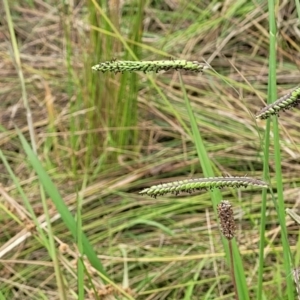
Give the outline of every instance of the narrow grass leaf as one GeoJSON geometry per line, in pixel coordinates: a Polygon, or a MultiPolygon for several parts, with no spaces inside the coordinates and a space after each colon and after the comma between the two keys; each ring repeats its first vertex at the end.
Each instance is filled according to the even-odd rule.
{"type": "Polygon", "coordinates": [[[3,295],[1,291],[0,292],[0,300],[7,300],[7,298],[3,295]]]}
{"type": "MultiPolygon", "coordinates": [[[[285,221],[285,210],[283,192],[283,183],[281,164],[280,139],[278,121],[277,116],[272,117],[273,125],[274,145],[275,167],[276,178],[277,196],[277,203],[278,207],[277,211],[279,219],[281,230],[281,239],[283,250],[283,262],[286,274],[285,279],[286,279],[287,295],[289,300],[294,300],[294,293],[293,282],[291,278],[287,276],[290,272],[292,268],[291,264],[290,249],[288,241],[286,224],[285,221]]],[[[270,52],[269,61],[269,82],[268,97],[272,103],[277,98],[276,85],[276,71],[277,61],[276,57],[277,45],[276,37],[277,35],[277,31],[275,15],[275,8],[277,4],[275,0],[268,0],[269,19],[270,35],[269,34],[270,45],[269,54],[270,52]]]]}
{"type": "Polygon", "coordinates": [[[41,200],[46,221],[48,234],[47,233],[48,243],[49,245],[48,250],[52,260],[56,278],[57,288],[60,295],[60,300],[67,300],[67,296],[66,289],[65,285],[63,281],[63,269],[60,263],[58,256],[57,248],[55,243],[55,239],[52,228],[51,219],[47,203],[47,201],[44,188],[42,184],[40,184],[40,190],[41,200]]]}
{"type": "MultiPolygon", "coordinates": [[[[199,160],[204,173],[205,177],[214,177],[214,173],[212,167],[212,165],[207,152],[202,138],[199,130],[197,124],[192,108],[191,104],[188,98],[186,90],[180,72],[178,72],[180,81],[181,88],[183,92],[184,98],[192,128],[193,138],[196,148],[199,160]]],[[[240,299],[247,300],[249,299],[249,294],[244,270],[241,258],[235,240],[233,240],[233,254],[235,258],[235,268],[237,283],[238,292],[240,299]]],[[[212,198],[212,202],[215,213],[217,216],[217,205],[221,202],[222,196],[219,190],[214,189],[211,193],[212,198]]],[[[228,262],[230,262],[229,257],[229,249],[225,239],[223,237],[222,240],[228,262]]]]}
{"type": "MultiPolygon", "coordinates": [[[[183,300],[189,300],[193,299],[194,290],[198,278],[201,277],[201,272],[205,266],[207,262],[204,258],[203,260],[200,260],[194,274],[193,279],[190,283],[185,290],[185,295],[183,300]]],[[[212,284],[209,290],[211,290],[214,285],[215,284],[212,284]]],[[[209,293],[208,292],[210,291],[206,292],[206,298],[209,293]]]]}
{"type": "MultiPolygon", "coordinates": [[[[44,186],[45,190],[55,205],[57,210],[66,226],[70,231],[75,239],[77,239],[77,226],[75,221],[73,217],[68,208],[64,202],[58,190],[43,167],[37,156],[36,156],[22,133],[17,129],[20,140],[25,151],[32,166],[37,174],[42,185],[44,186]]],[[[84,252],[92,265],[96,269],[106,277],[107,277],[106,273],[102,264],[98,258],[92,246],[87,238],[83,232],[81,232],[82,236],[81,238],[82,240],[84,252]]]]}
{"type": "MultiPolygon", "coordinates": [[[[258,300],[263,299],[263,277],[264,273],[265,251],[265,230],[267,211],[267,191],[265,188],[262,193],[262,200],[260,218],[260,233],[259,231],[260,239],[259,245],[258,272],[258,278],[257,291],[256,295],[258,300]]],[[[263,160],[263,179],[266,181],[270,181],[269,168],[269,160],[270,130],[270,120],[267,120],[266,127],[263,153],[264,151],[263,160]]]]}
{"type": "MultiPolygon", "coordinates": [[[[84,249],[83,244],[82,235],[81,233],[83,232],[82,227],[82,214],[81,216],[83,198],[82,194],[77,193],[77,198],[76,205],[77,203],[76,215],[77,231],[77,235],[76,233],[77,238],[76,242],[79,253],[84,253],[84,249]]],[[[85,268],[84,261],[82,256],[81,254],[78,258],[77,265],[77,284],[78,296],[78,300],[84,300],[84,274],[85,268]]],[[[87,181],[87,175],[85,175],[84,178],[82,186],[82,190],[86,189],[87,181]]]]}
{"type": "Polygon", "coordinates": [[[5,167],[17,190],[21,196],[22,199],[25,207],[29,213],[30,217],[33,221],[39,234],[40,239],[42,240],[44,246],[49,250],[49,244],[48,239],[45,232],[41,229],[39,225],[39,221],[36,215],[35,214],[33,207],[31,205],[30,201],[22,188],[21,184],[19,180],[15,175],[2,151],[0,150],[0,157],[5,167]]]}

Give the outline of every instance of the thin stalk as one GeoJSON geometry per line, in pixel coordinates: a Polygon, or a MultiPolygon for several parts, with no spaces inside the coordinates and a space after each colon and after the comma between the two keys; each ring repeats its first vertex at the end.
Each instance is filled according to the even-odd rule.
{"type": "MultiPolygon", "coordinates": [[[[258,277],[257,298],[258,300],[262,299],[263,283],[264,261],[265,236],[266,213],[267,199],[267,190],[263,188],[262,195],[262,201],[260,223],[260,231],[259,254],[259,260],[258,277]]],[[[265,135],[264,148],[263,172],[263,179],[265,182],[269,182],[269,156],[270,134],[270,119],[267,120],[265,135]]]]}
{"type": "MultiPolygon", "coordinates": [[[[290,248],[288,242],[287,234],[287,230],[285,222],[285,214],[283,192],[282,176],[281,163],[280,140],[279,133],[278,120],[277,116],[272,116],[273,125],[274,145],[275,167],[276,176],[277,198],[278,209],[277,209],[281,230],[281,238],[283,250],[283,261],[285,269],[286,275],[290,274],[292,269],[290,253],[290,248]]],[[[276,83],[276,38],[277,32],[275,16],[275,5],[277,4],[275,0],[269,0],[268,3],[269,16],[270,38],[270,46],[269,53],[270,51],[269,62],[269,90],[268,97],[271,102],[275,102],[277,98],[276,83]]],[[[294,300],[294,295],[293,283],[290,276],[286,276],[287,294],[289,300],[294,300]]]]}
{"type": "MultiPolygon", "coordinates": [[[[192,107],[187,95],[180,72],[178,72],[180,83],[182,89],[185,102],[191,124],[192,132],[193,133],[192,138],[195,144],[199,160],[205,177],[214,177],[214,174],[211,161],[206,150],[205,145],[200,132],[193,112],[192,107]]],[[[249,300],[249,294],[244,270],[241,257],[236,243],[233,241],[233,252],[235,260],[235,264],[236,268],[238,284],[237,285],[238,293],[243,300],[249,300]]],[[[211,193],[211,197],[213,206],[215,213],[217,213],[217,206],[220,202],[222,198],[220,191],[214,189],[211,193]]],[[[229,250],[224,238],[222,240],[227,259],[229,259],[229,250]]]]}
{"type": "MultiPolygon", "coordinates": [[[[22,93],[23,103],[26,110],[27,123],[29,129],[31,144],[34,154],[37,155],[37,148],[35,138],[34,128],[32,119],[32,115],[29,104],[27,94],[20,56],[19,50],[15,34],[14,28],[13,21],[11,17],[10,10],[7,0],[3,0],[6,15],[13,49],[16,67],[20,81],[22,93]]],[[[48,250],[49,254],[53,261],[56,279],[58,287],[60,298],[61,300],[67,299],[63,280],[59,261],[57,255],[51,224],[47,203],[44,188],[40,183],[40,191],[43,208],[47,224],[48,230],[48,241],[49,245],[48,250]]]]}
{"type": "Polygon", "coordinates": [[[13,21],[11,17],[9,5],[7,0],[3,0],[9,30],[10,34],[11,41],[15,59],[16,67],[20,81],[23,101],[24,106],[26,110],[27,123],[28,125],[32,147],[35,153],[36,153],[36,148],[37,150],[35,139],[34,128],[32,120],[32,115],[29,104],[27,94],[25,83],[24,75],[23,75],[21,62],[20,55],[14,29],[13,21]]]}
{"type": "MultiPolygon", "coordinates": [[[[61,21],[64,35],[65,53],[67,72],[67,78],[65,87],[68,95],[70,99],[72,98],[74,86],[74,77],[75,79],[74,72],[72,62],[72,51],[73,53],[72,46],[71,35],[72,35],[71,31],[72,17],[71,7],[70,3],[66,3],[63,7],[61,14],[61,21]]],[[[71,147],[74,152],[78,151],[78,136],[74,133],[76,130],[76,122],[77,124],[76,117],[72,116],[70,120],[70,132],[71,130],[70,139],[70,143],[71,147]]],[[[73,174],[77,175],[78,162],[75,155],[70,155],[70,162],[73,174]]],[[[81,99],[78,95],[74,104],[71,104],[71,110],[72,112],[76,111],[79,105],[78,104],[81,99]]]]}
{"type": "Polygon", "coordinates": [[[237,287],[235,274],[234,267],[234,260],[232,244],[232,240],[228,240],[229,249],[230,257],[231,273],[232,281],[234,286],[235,296],[236,300],[238,300],[239,299],[237,287]]]}
{"type": "Polygon", "coordinates": [[[235,234],[236,227],[234,217],[232,206],[229,200],[222,200],[220,204],[218,204],[217,209],[218,215],[220,222],[220,229],[223,235],[228,241],[229,250],[230,270],[233,284],[235,293],[235,296],[236,300],[238,300],[239,299],[235,273],[235,262],[234,258],[233,249],[232,239],[234,238],[235,234]]]}
{"type": "Polygon", "coordinates": [[[300,4],[299,0],[295,0],[297,13],[298,17],[298,21],[300,18],[300,4]]]}
{"type": "MultiPolygon", "coordinates": [[[[300,21],[300,2],[299,0],[295,0],[297,13],[298,17],[298,25],[300,21]]],[[[298,265],[300,261],[300,251],[296,251],[295,258],[295,264],[298,265]]],[[[292,213],[293,214],[289,214],[292,218],[292,216],[297,218],[294,220],[299,223],[297,224],[300,224],[300,216],[296,215],[292,213]]],[[[298,236],[297,247],[297,249],[300,249],[300,233],[298,236]]],[[[298,290],[297,291],[299,295],[300,293],[300,289],[298,286],[298,290]]],[[[299,285],[299,282],[298,283],[299,285]]]]}
{"type": "MultiPolygon", "coordinates": [[[[77,263],[77,282],[78,296],[78,300],[84,300],[84,271],[85,269],[83,255],[84,251],[82,235],[83,230],[82,225],[82,213],[83,197],[83,193],[78,193],[77,196],[77,202],[76,200],[77,208],[76,219],[77,231],[76,242],[79,254],[79,255],[77,263]]],[[[84,191],[86,188],[88,177],[87,173],[86,175],[85,173],[81,190],[84,191]]]]}
{"type": "MultiPolygon", "coordinates": [[[[35,155],[27,141],[20,131],[18,131],[19,137],[22,144],[23,148],[27,155],[28,159],[40,180],[46,192],[52,200],[57,210],[69,231],[71,232],[75,239],[77,235],[77,228],[76,223],[70,211],[70,208],[66,205],[57,188],[52,181],[47,173],[42,166],[37,156],[35,155]]],[[[93,267],[101,273],[103,278],[107,278],[103,265],[102,265],[89,241],[84,233],[82,231],[82,244],[84,248],[84,253],[87,257],[93,267]]]]}
{"type": "Polygon", "coordinates": [[[298,300],[300,300],[300,276],[299,278],[300,269],[295,268],[292,273],[293,273],[293,276],[296,287],[297,294],[298,296],[298,300]]]}

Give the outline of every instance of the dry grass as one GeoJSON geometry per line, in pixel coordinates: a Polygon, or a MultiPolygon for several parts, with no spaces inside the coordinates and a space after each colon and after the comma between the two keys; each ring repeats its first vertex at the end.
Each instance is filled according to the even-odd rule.
{"type": "MultiPolygon", "coordinates": [[[[84,1],[74,1],[67,16],[64,5],[36,0],[31,2],[15,1],[10,3],[32,115],[39,158],[58,187],[66,203],[74,207],[84,174],[89,176],[88,185],[81,191],[84,198],[82,214],[84,228],[112,279],[121,286],[125,271],[124,262],[128,263],[129,284],[136,299],[182,299],[193,278],[196,285],[195,295],[205,295],[212,288],[210,299],[225,299],[232,290],[215,217],[207,194],[155,199],[139,196],[137,192],[147,185],[202,174],[191,137],[142,73],[138,76],[139,90],[138,95],[139,119],[136,127],[139,135],[138,143],[121,148],[109,141],[109,134],[124,128],[110,128],[97,114],[99,107],[88,101],[90,93],[88,83],[90,66],[86,63],[92,61],[95,55],[90,38],[91,27],[87,15],[88,4],[84,1]],[[117,153],[117,158],[95,173],[99,157],[117,153]],[[94,140],[90,163],[86,164],[85,157],[94,140]],[[127,259],[120,251],[119,244],[126,245],[127,259]],[[150,225],[144,220],[152,220],[165,227],[150,225]],[[69,42],[71,46],[71,55],[67,54],[69,42]],[[75,136],[76,150],[71,142],[75,136]]],[[[204,75],[184,73],[184,81],[208,152],[220,175],[229,173],[236,176],[247,174],[260,178],[262,173],[262,139],[265,121],[256,122],[254,115],[265,104],[268,81],[268,37],[267,8],[248,1],[243,7],[230,1],[216,3],[191,1],[189,7],[178,1],[158,1],[157,6],[145,6],[141,59],[163,59],[162,54],[190,60],[208,60],[214,69],[204,75]],[[199,9],[199,20],[194,20],[199,9]]],[[[21,198],[5,168],[0,163],[1,241],[1,289],[8,299],[45,299],[59,299],[51,260],[25,223],[19,223],[11,216],[24,214],[21,198]],[[15,240],[20,241],[10,248],[15,240]]],[[[29,198],[36,213],[43,221],[43,213],[35,173],[30,169],[14,128],[15,124],[29,137],[26,114],[21,97],[21,89],[12,53],[7,25],[2,20],[0,32],[0,146],[29,198]]],[[[291,1],[283,1],[277,11],[278,35],[278,64],[277,83],[279,96],[299,83],[300,35],[295,7],[291,1]]],[[[249,285],[252,293],[256,283],[258,231],[261,196],[255,191],[225,191],[224,198],[231,197],[236,205],[237,239],[243,257],[249,285]]],[[[284,113],[285,117],[280,119],[285,206],[299,209],[300,113],[297,108],[284,113]]],[[[265,265],[265,291],[267,299],[279,299],[279,291],[285,287],[278,269],[281,263],[280,231],[273,206],[270,200],[265,265]]],[[[76,291],[76,277],[73,273],[77,250],[58,217],[53,223],[58,244],[68,244],[68,255],[61,254],[61,262],[70,291],[76,291]]],[[[155,75],[155,81],[188,127],[189,123],[177,77],[171,72],[155,75]]],[[[291,248],[299,258],[299,228],[287,217],[287,223],[291,248]]],[[[123,16],[118,20],[125,37],[131,20],[126,13],[133,1],[124,1],[123,16]]],[[[96,276],[92,278],[97,291],[104,288],[96,276]]],[[[119,88],[118,78],[110,77],[108,81],[114,87],[119,88]]],[[[272,156],[270,162],[271,174],[274,166],[272,156]]],[[[97,90],[98,98],[106,93],[97,90]]]]}

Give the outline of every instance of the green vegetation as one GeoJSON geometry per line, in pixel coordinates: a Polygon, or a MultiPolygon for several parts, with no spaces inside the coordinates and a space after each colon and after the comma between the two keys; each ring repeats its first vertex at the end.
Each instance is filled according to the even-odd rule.
{"type": "Polygon", "coordinates": [[[149,188],[146,188],[139,193],[143,195],[143,194],[155,197],[159,194],[161,196],[168,193],[172,193],[177,195],[181,192],[186,192],[191,193],[197,190],[205,189],[204,190],[216,188],[233,187],[235,188],[252,186],[267,187],[269,186],[265,182],[251,178],[245,177],[214,177],[210,178],[201,178],[187,179],[174,182],[166,183],[153,186],[149,188]]]}
{"type": "Polygon", "coordinates": [[[300,135],[299,88],[300,42],[298,26],[300,15],[300,2],[206,1],[103,1],[14,1],[2,0],[4,11],[0,34],[1,75],[0,114],[0,219],[2,225],[0,255],[1,262],[0,299],[185,299],[282,299],[295,300],[299,291],[300,242],[299,223],[299,182],[300,135]]]}

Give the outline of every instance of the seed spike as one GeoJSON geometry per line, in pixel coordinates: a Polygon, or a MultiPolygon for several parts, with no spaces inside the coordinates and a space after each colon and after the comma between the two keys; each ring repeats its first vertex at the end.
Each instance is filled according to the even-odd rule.
{"type": "Polygon", "coordinates": [[[209,68],[209,64],[202,63],[195,61],[177,60],[173,59],[169,60],[153,61],[118,61],[114,59],[112,60],[103,62],[93,66],[92,70],[96,71],[107,72],[116,72],[114,73],[129,71],[129,72],[136,71],[141,71],[145,73],[150,72],[158,72],[163,70],[167,71],[171,69],[176,70],[184,70],[198,72],[203,72],[204,70],[209,68]]]}
{"type": "Polygon", "coordinates": [[[280,111],[284,111],[293,107],[297,106],[300,102],[300,86],[298,86],[290,92],[277,100],[273,103],[267,106],[262,109],[256,114],[256,118],[262,119],[266,119],[273,115],[278,115],[280,111]]]}
{"type": "Polygon", "coordinates": [[[196,190],[205,190],[217,188],[222,189],[220,188],[229,187],[238,188],[242,187],[246,188],[249,186],[259,187],[263,188],[267,188],[268,186],[265,182],[260,180],[249,177],[234,177],[220,177],[200,178],[188,179],[165,183],[152,186],[141,191],[139,194],[144,195],[148,195],[152,197],[156,197],[158,195],[162,196],[168,193],[177,195],[181,192],[186,192],[190,193],[196,190]]]}
{"type": "Polygon", "coordinates": [[[235,235],[236,226],[235,224],[232,206],[231,203],[227,200],[223,200],[218,204],[217,208],[218,214],[220,221],[220,228],[222,233],[225,237],[226,239],[231,240],[235,235]]]}

